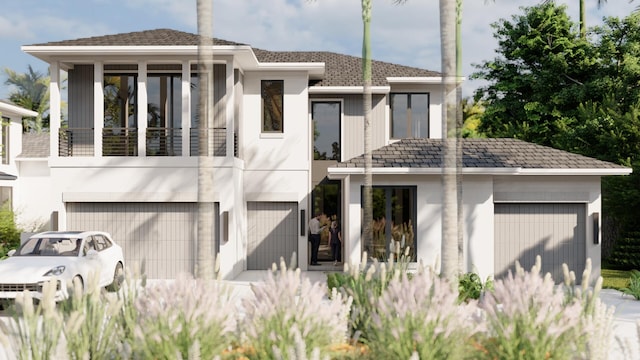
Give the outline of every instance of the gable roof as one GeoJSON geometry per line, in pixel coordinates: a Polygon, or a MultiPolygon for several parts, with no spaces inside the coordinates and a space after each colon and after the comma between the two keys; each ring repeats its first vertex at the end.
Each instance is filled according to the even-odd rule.
{"type": "MultiPolygon", "coordinates": [[[[252,48],[254,54],[257,60],[262,63],[325,63],[325,76],[320,80],[313,80],[311,85],[320,87],[333,86],[362,86],[362,67],[361,58],[332,52],[320,51],[274,51],[252,48]]],[[[170,29],[150,30],[59,41],[28,45],[38,47],[72,47],[76,46],[99,47],[117,47],[130,46],[134,47],[155,46],[197,46],[199,42],[199,35],[170,29]]],[[[388,86],[387,77],[437,77],[442,76],[439,72],[373,60],[372,65],[372,86],[388,86]]],[[[214,46],[250,46],[245,44],[214,38],[214,46]]]]}
{"type": "Polygon", "coordinates": [[[21,158],[45,158],[49,157],[50,149],[50,134],[47,132],[43,132],[41,133],[24,133],[22,136],[22,152],[16,157],[21,158]]]}
{"type": "MultiPolygon", "coordinates": [[[[630,174],[631,169],[612,163],[572,153],[511,138],[485,138],[481,139],[461,139],[463,154],[463,172],[470,173],[482,173],[484,169],[491,169],[499,173],[501,169],[509,170],[505,174],[517,173],[526,174],[544,173],[569,174],[614,175],[630,174]]],[[[372,152],[372,162],[374,168],[431,169],[440,171],[442,165],[443,143],[442,139],[404,139],[376,150],[372,152]]],[[[360,156],[344,162],[338,163],[332,172],[337,173],[350,173],[349,168],[364,168],[364,156],[360,156]]],[[[431,174],[437,171],[426,171],[431,174]]],[[[352,171],[357,174],[362,171],[352,171]]]]}

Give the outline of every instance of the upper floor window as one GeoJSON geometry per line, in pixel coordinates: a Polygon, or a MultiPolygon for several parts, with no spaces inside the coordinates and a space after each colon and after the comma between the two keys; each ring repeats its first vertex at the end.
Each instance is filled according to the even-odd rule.
{"type": "Polygon", "coordinates": [[[262,132],[279,133],[283,133],[283,106],[284,84],[284,80],[262,80],[261,83],[262,109],[262,132]]]}
{"type": "Polygon", "coordinates": [[[2,156],[2,164],[9,164],[10,146],[10,119],[6,117],[2,117],[1,122],[1,128],[2,136],[1,140],[2,142],[1,146],[2,156]]]}
{"type": "Polygon", "coordinates": [[[429,115],[429,93],[393,93],[390,95],[391,117],[391,137],[396,139],[403,138],[429,138],[429,127],[428,123],[429,115]]]}
{"type": "Polygon", "coordinates": [[[313,125],[314,151],[314,160],[333,160],[340,161],[340,131],[341,103],[333,101],[313,101],[311,107],[313,125]]]}
{"type": "Polygon", "coordinates": [[[147,111],[148,128],[181,128],[182,98],[182,86],[180,74],[149,74],[147,80],[147,98],[148,100],[147,111]]]}
{"type": "Polygon", "coordinates": [[[137,110],[137,75],[133,74],[121,75],[104,75],[104,128],[137,128],[137,118],[136,114],[137,110]]]}

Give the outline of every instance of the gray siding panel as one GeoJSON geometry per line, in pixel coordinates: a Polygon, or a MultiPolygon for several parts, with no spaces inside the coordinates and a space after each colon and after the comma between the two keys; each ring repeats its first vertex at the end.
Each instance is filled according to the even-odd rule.
{"type": "Polygon", "coordinates": [[[293,252],[298,252],[297,215],[297,203],[263,202],[247,202],[248,228],[247,270],[261,270],[270,269],[273,263],[279,264],[280,258],[284,258],[288,265],[293,252]]]}
{"type": "MultiPolygon", "coordinates": [[[[94,103],[94,94],[93,90],[94,74],[94,65],[77,65],[72,69],[68,71],[68,100],[69,128],[93,128],[94,123],[93,119],[94,115],[93,107],[94,103]]],[[[94,138],[91,138],[91,144],[94,138]]]]}
{"type": "Polygon", "coordinates": [[[194,246],[197,233],[197,203],[67,203],[67,228],[71,230],[98,230],[110,232],[114,239],[123,249],[126,262],[128,266],[140,266],[144,259],[147,278],[156,279],[172,279],[182,272],[192,273],[194,268],[195,250],[194,246]]]}
{"type": "Polygon", "coordinates": [[[495,204],[495,273],[497,278],[506,276],[510,269],[513,273],[516,259],[527,271],[534,265],[537,254],[542,257],[542,273],[550,272],[555,282],[563,281],[562,264],[566,263],[576,274],[579,281],[585,266],[586,258],[586,235],[585,220],[586,208],[584,204],[495,204]]]}

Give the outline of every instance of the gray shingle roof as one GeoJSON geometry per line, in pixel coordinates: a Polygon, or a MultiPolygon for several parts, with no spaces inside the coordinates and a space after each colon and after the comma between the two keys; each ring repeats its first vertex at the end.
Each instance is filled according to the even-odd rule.
{"type": "MultiPolygon", "coordinates": [[[[536,169],[625,169],[623,166],[560,150],[515,139],[462,139],[463,153],[463,168],[513,168],[536,169]]],[[[440,168],[442,159],[443,143],[441,139],[404,139],[372,152],[373,167],[380,168],[400,167],[411,168],[440,168]]],[[[360,156],[335,165],[339,167],[364,167],[364,157],[360,156]]]]}
{"type": "Polygon", "coordinates": [[[49,156],[50,150],[50,133],[27,133],[23,134],[22,139],[22,153],[18,155],[18,158],[45,158],[49,156]]]}
{"type": "MultiPolygon", "coordinates": [[[[286,62],[302,63],[317,62],[325,62],[325,79],[313,82],[312,86],[362,86],[362,69],[361,58],[337,53],[321,51],[314,52],[306,51],[271,51],[254,48],[254,52],[258,61],[279,63],[286,62]]],[[[198,35],[190,33],[168,29],[151,30],[68,40],[35,44],[31,46],[193,46],[198,45],[198,35]]],[[[374,60],[372,64],[372,86],[387,86],[386,77],[437,77],[442,75],[438,72],[374,60]]],[[[214,38],[214,45],[233,45],[238,46],[247,45],[214,38]]]]}

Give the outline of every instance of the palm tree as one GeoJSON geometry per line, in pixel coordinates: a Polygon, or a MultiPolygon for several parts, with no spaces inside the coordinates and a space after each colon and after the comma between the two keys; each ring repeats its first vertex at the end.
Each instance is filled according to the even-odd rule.
{"type": "Polygon", "coordinates": [[[373,219],[372,182],[372,153],[371,143],[372,139],[371,128],[371,118],[372,96],[371,86],[372,78],[372,65],[371,52],[370,29],[372,5],[371,0],[361,0],[362,9],[363,31],[362,56],[363,95],[364,131],[364,169],[363,204],[363,242],[367,247],[372,243],[373,235],[373,231],[372,227],[373,219]]]}
{"type": "Polygon", "coordinates": [[[23,131],[28,132],[32,131],[41,132],[44,128],[48,128],[49,94],[49,87],[50,77],[34,70],[31,65],[28,65],[28,73],[20,74],[8,68],[3,69],[7,76],[5,84],[16,87],[9,95],[9,100],[21,107],[32,110],[39,114],[34,118],[25,118],[23,121],[23,131]]]}
{"type": "Polygon", "coordinates": [[[197,23],[199,38],[198,55],[199,89],[199,109],[198,136],[199,142],[198,173],[198,210],[197,245],[197,262],[195,270],[195,277],[205,279],[213,279],[215,262],[212,243],[214,231],[214,226],[213,179],[213,155],[208,146],[208,138],[212,135],[209,130],[213,114],[212,104],[209,100],[213,98],[213,48],[212,25],[213,7],[212,0],[197,0],[197,23]]]}
{"type": "Polygon", "coordinates": [[[459,172],[458,153],[458,106],[459,102],[457,98],[459,93],[458,88],[459,77],[457,44],[460,39],[457,35],[458,29],[456,18],[457,10],[461,4],[454,0],[440,0],[441,55],[442,65],[443,93],[442,133],[443,141],[442,180],[443,192],[443,211],[441,252],[442,258],[441,271],[444,276],[451,279],[455,277],[460,270],[462,254],[461,239],[459,235],[459,219],[461,214],[458,209],[461,199],[458,189],[461,178],[457,177],[459,172]]]}

